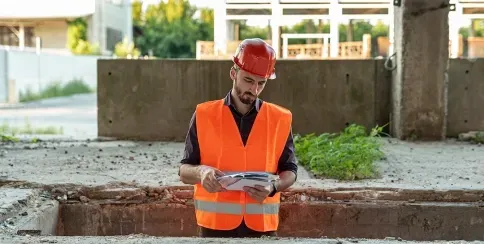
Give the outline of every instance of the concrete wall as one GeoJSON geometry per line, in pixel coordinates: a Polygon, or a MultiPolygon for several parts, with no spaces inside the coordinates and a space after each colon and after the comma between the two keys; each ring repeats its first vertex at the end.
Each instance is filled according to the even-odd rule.
{"type": "MultiPolygon", "coordinates": [[[[197,103],[223,97],[229,90],[232,84],[229,77],[230,60],[99,60],[98,65],[98,132],[100,136],[139,140],[184,140],[190,119],[197,103]]],[[[268,83],[262,95],[263,99],[277,103],[290,109],[294,116],[293,128],[295,133],[309,133],[338,132],[351,122],[369,127],[386,124],[390,121],[391,107],[391,72],[384,69],[384,60],[333,60],[329,61],[307,60],[280,60],[277,66],[277,79],[268,83]]],[[[459,133],[471,130],[484,130],[484,111],[481,106],[484,102],[484,84],[481,79],[484,75],[484,59],[473,62],[466,60],[452,60],[449,72],[449,105],[448,136],[455,136],[459,133]]]]}
{"type": "Polygon", "coordinates": [[[448,113],[447,136],[456,136],[460,133],[476,130],[484,131],[484,59],[471,60],[461,59],[454,59],[450,61],[448,92],[448,113]]]}
{"type": "Polygon", "coordinates": [[[8,68],[7,57],[7,51],[5,50],[1,50],[0,48],[0,103],[7,101],[8,87],[8,76],[7,72],[8,68]]]}
{"type": "MultiPolygon", "coordinates": [[[[484,211],[479,207],[483,191],[431,191],[386,189],[379,190],[349,188],[343,189],[317,189],[313,188],[299,189],[292,188],[281,193],[281,205],[279,213],[279,223],[278,237],[298,237],[319,238],[323,236],[330,238],[360,238],[381,239],[392,237],[415,241],[448,240],[484,240],[483,227],[484,211]]],[[[54,197],[63,196],[67,191],[67,202],[60,203],[58,227],[55,234],[59,236],[108,236],[138,234],[144,234],[152,236],[161,236],[184,237],[197,236],[197,228],[193,203],[193,193],[192,186],[124,188],[95,187],[98,189],[85,187],[73,189],[77,186],[68,186],[55,193],[54,197]]],[[[30,217],[18,215],[18,221],[30,217]]]]}
{"type": "MultiPolygon", "coordinates": [[[[100,136],[148,140],[184,140],[187,131],[189,120],[194,111],[196,104],[208,100],[221,98],[230,90],[232,83],[229,77],[230,61],[166,60],[99,60],[98,65],[98,128],[100,136]]],[[[263,99],[274,102],[291,109],[294,115],[293,130],[298,133],[307,133],[338,132],[350,123],[358,123],[369,127],[378,124],[388,123],[389,75],[383,67],[383,60],[346,60],[324,61],[311,60],[305,61],[285,60],[279,62],[277,68],[277,79],[268,83],[262,95],[263,99]]]]}
{"type": "Polygon", "coordinates": [[[7,103],[8,80],[12,80],[15,82],[16,92],[24,91],[28,88],[35,92],[52,82],[58,82],[65,83],[78,77],[94,89],[97,85],[96,63],[99,56],[78,56],[44,53],[37,54],[33,51],[4,50],[0,49],[0,103],[7,103]]]}

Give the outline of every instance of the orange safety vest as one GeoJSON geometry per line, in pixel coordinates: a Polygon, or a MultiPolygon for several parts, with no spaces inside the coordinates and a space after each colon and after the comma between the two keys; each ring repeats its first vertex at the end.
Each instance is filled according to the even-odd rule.
{"type": "MultiPolygon", "coordinates": [[[[256,171],[276,174],[279,160],[290,132],[292,115],[290,111],[271,103],[264,102],[259,111],[245,147],[229,107],[224,105],[223,99],[199,104],[196,109],[196,124],[202,165],[212,166],[224,172],[235,172],[256,171]]],[[[277,230],[279,223],[279,217],[280,193],[276,193],[273,197],[267,197],[262,204],[254,200],[244,191],[232,191],[209,193],[199,183],[194,186],[194,203],[197,222],[199,226],[219,230],[228,230],[235,229],[245,220],[246,225],[253,230],[262,232],[277,230]]]]}

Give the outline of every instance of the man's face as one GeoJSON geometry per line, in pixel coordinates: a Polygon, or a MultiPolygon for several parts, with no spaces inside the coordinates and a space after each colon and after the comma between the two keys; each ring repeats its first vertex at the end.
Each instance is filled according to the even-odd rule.
{"type": "Polygon", "coordinates": [[[267,79],[251,74],[240,69],[236,70],[232,67],[230,74],[233,81],[234,81],[233,88],[235,90],[238,97],[241,102],[248,105],[252,104],[260,94],[264,88],[267,81],[267,79]]]}

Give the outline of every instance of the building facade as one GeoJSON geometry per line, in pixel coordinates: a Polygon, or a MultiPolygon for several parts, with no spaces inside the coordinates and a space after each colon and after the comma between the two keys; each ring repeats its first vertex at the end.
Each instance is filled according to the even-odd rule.
{"type": "Polygon", "coordinates": [[[15,0],[2,0],[0,3],[0,45],[9,46],[16,46],[20,49],[39,46],[43,49],[48,49],[60,52],[69,52],[67,45],[67,37],[68,21],[81,17],[87,19],[87,38],[90,43],[99,45],[102,54],[110,54],[114,49],[115,44],[126,38],[131,41],[132,39],[132,28],[131,5],[130,0],[15,0]]]}
{"type": "MultiPolygon", "coordinates": [[[[287,44],[287,39],[294,38],[314,38],[323,39],[329,48],[322,46],[321,57],[324,58],[326,54],[332,58],[340,57],[343,48],[339,40],[339,24],[346,23],[350,20],[381,20],[389,23],[388,53],[393,54],[393,39],[394,31],[393,27],[395,22],[394,10],[399,8],[400,1],[386,0],[218,0],[222,2],[215,7],[214,40],[213,44],[200,42],[200,53],[207,49],[209,58],[220,56],[224,57],[233,52],[232,46],[239,41],[235,33],[234,20],[246,20],[255,19],[262,23],[269,23],[271,31],[271,44],[275,47],[278,57],[286,58],[290,48],[287,44]],[[297,34],[281,33],[281,27],[288,20],[294,23],[306,19],[329,21],[330,27],[329,33],[313,33],[297,34]]],[[[484,0],[450,0],[449,27],[450,51],[452,57],[457,57],[459,53],[459,28],[468,25],[469,20],[484,18],[484,0]]],[[[358,49],[363,50],[365,45],[361,44],[358,49]]],[[[305,48],[310,51],[315,48],[305,48]]]]}

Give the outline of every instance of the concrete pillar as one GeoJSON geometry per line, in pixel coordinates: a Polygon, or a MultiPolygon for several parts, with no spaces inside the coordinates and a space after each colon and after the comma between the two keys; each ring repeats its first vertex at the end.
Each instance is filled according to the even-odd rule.
{"type": "Polygon", "coordinates": [[[388,56],[391,56],[394,52],[395,48],[394,47],[394,12],[393,1],[390,1],[388,11],[389,17],[389,33],[388,31],[389,39],[389,43],[388,56]]]}
{"type": "Polygon", "coordinates": [[[15,80],[11,79],[9,79],[8,82],[7,87],[8,85],[7,103],[11,104],[15,104],[19,102],[19,98],[15,80]]]}
{"type": "Polygon", "coordinates": [[[19,35],[18,33],[19,44],[20,50],[24,50],[25,46],[25,29],[23,24],[19,24],[19,35]]]}
{"type": "Polygon", "coordinates": [[[453,58],[457,58],[459,55],[459,31],[460,27],[462,27],[461,21],[462,19],[463,9],[461,5],[458,1],[454,1],[451,0],[451,3],[454,2],[455,6],[455,11],[451,11],[449,14],[449,27],[450,49],[450,57],[453,58]]]}
{"type": "Polygon", "coordinates": [[[391,133],[399,139],[440,140],[445,138],[446,124],[447,77],[446,72],[448,67],[449,51],[449,0],[435,0],[431,1],[413,0],[401,0],[401,6],[394,6],[394,29],[396,60],[397,68],[393,71],[392,92],[392,104],[391,133]]]}
{"type": "Polygon", "coordinates": [[[282,17],[283,12],[281,6],[280,8],[279,0],[272,0],[272,14],[270,23],[271,27],[272,46],[275,50],[277,59],[281,56],[280,53],[281,48],[280,47],[280,34],[281,36],[280,29],[280,24],[282,17]]]}
{"type": "Polygon", "coordinates": [[[100,48],[102,52],[107,53],[111,51],[107,49],[107,35],[106,30],[107,32],[106,21],[106,1],[100,1],[100,6],[99,4],[100,12],[99,10],[100,17],[100,21],[99,23],[100,27],[99,38],[99,42],[100,48]]]}
{"type": "Polygon", "coordinates": [[[226,25],[227,23],[227,33],[226,40],[229,41],[234,41],[235,39],[236,34],[235,33],[235,23],[231,20],[227,20],[226,25]]]}
{"type": "Polygon", "coordinates": [[[0,103],[8,102],[9,92],[9,81],[8,83],[9,77],[9,69],[8,65],[9,57],[8,59],[9,52],[6,50],[0,50],[0,103]]]}
{"type": "Polygon", "coordinates": [[[106,37],[104,24],[103,11],[104,13],[103,2],[105,2],[101,0],[97,0],[93,3],[96,4],[94,5],[95,11],[93,15],[87,19],[88,23],[88,41],[92,43],[92,44],[96,44],[99,45],[100,51],[105,54],[106,48],[106,43],[105,41],[106,37]]]}
{"type": "Polygon", "coordinates": [[[283,37],[283,52],[282,57],[284,58],[288,58],[288,39],[287,37],[283,37]]]}
{"type": "Polygon", "coordinates": [[[133,41],[133,29],[132,12],[132,8],[131,1],[129,0],[125,0],[124,5],[125,3],[126,17],[126,33],[125,35],[130,43],[131,42],[133,41]]]}
{"type": "Polygon", "coordinates": [[[342,8],[339,4],[338,0],[331,0],[331,3],[329,11],[329,15],[331,16],[330,23],[330,33],[331,37],[330,42],[330,56],[333,57],[338,57],[339,55],[339,25],[341,21],[342,12],[342,8]]]}
{"type": "Polygon", "coordinates": [[[226,5],[225,1],[220,1],[223,3],[217,4],[214,7],[214,43],[215,55],[221,54],[225,54],[226,53],[227,45],[227,22],[228,22],[226,18],[226,5]]]}

